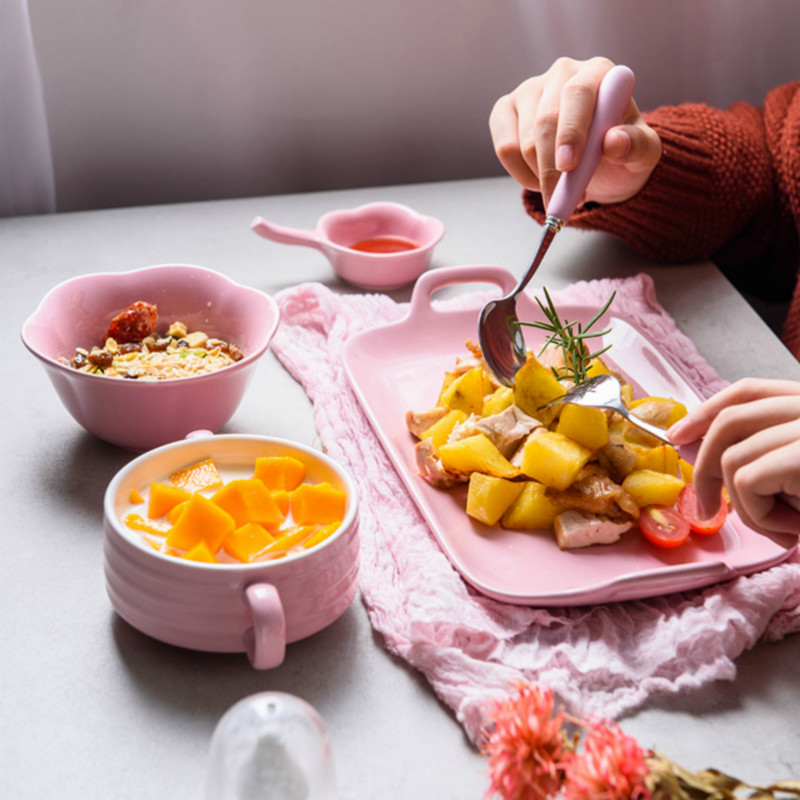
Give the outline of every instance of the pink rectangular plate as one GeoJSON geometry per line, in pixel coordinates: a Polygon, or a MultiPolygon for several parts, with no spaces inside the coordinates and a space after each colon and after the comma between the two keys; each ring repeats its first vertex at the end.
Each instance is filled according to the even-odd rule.
{"type": "MultiPolygon", "coordinates": [[[[517,280],[503,268],[484,266],[442,268],[429,271],[417,282],[408,315],[400,321],[358,334],[345,344],[344,363],[354,389],[379,438],[447,557],[464,578],[479,591],[498,600],[521,605],[562,606],[601,603],[646,597],[697,588],[769,567],[785,559],[792,550],[752,531],[734,513],[717,536],[695,536],[679,549],[658,549],[633,532],[615,544],[568,551],[559,550],[550,531],[516,531],[482,525],[465,514],[466,489],[437,490],[417,474],[413,440],[404,423],[407,410],[425,411],[435,404],[445,372],[453,368],[456,357],[466,357],[466,339],[477,340],[477,308],[445,308],[431,302],[434,291],[456,283],[492,283],[500,286],[504,294],[513,288],[517,280]]],[[[634,324],[613,313],[613,305],[595,329],[612,328],[601,344],[613,344],[606,358],[633,383],[636,395],[671,396],[692,408],[701,397],[682,374],[634,324]]],[[[561,316],[586,323],[599,309],[583,305],[560,305],[561,316]]],[[[517,301],[518,317],[526,322],[542,318],[534,299],[522,294],[517,301]]],[[[534,348],[542,341],[541,331],[525,327],[527,347],[534,348]]],[[[692,461],[694,452],[681,452],[692,461]]]]}

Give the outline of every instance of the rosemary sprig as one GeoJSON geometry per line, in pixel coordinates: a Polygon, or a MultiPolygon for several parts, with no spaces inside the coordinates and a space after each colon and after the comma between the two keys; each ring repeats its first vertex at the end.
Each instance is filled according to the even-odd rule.
{"type": "Polygon", "coordinates": [[[555,376],[560,380],[568,379],[577,384],[585,382],[587,378],[586,372],[591,361],[607,351],[611,345],[590,353],[586,340],[602,336],[608,333],[610,329],[599,331],[589,331],[592,327],[608,309],[615,297],[614,291],[604,305],[584,327],[577,321],[562,320],[546,288],[543,288],[546,304],[536,297],[537,302],[544,316],[546,321],[522,322],[517,323],[543,330],[548,333],[546,341],[537,355],[541,355],[548,346],[555,345],[561,349],[564,360],[564,370],[551,368],[555,376]]]}

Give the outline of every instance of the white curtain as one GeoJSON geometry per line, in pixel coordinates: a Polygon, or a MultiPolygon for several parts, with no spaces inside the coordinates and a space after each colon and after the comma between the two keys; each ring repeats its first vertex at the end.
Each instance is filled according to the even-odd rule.
{"type": "Polygon", "coordinates": [[[54,174],[42,92],[42,86],[32,38],[27,0],[0,0],[0,217],[26,214],[47,213],[55,210],[54,174]]]}

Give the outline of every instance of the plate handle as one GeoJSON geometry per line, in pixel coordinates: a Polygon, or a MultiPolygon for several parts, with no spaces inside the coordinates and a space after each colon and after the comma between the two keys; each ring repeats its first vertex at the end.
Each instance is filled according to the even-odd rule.
{"type": "Polygon", "coordinates": [[[504,295],[509,293],[516,285],[517,281],[513,274],[503,267],[488,265],[469,265],[465,266],[442,267],[426,271],[417,281],[411,297],[409,315],[417,318],[437,314],[431,303],[432,295],[437,291],[451,285],[467,283],[491,283],[500,287],[504,295]]]}

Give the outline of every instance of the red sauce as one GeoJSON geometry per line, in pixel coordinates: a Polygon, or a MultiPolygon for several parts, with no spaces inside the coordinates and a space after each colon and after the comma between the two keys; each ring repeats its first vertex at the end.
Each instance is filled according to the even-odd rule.
{"type": "Polygon", "coordinates": [[[359,251],[373,253],[393,253],[406,251],[416,249],[420,247],[418,243],[405,237],[390,235],[384,235],[363,239],[350,245],[349,248],[359,251]]]}

